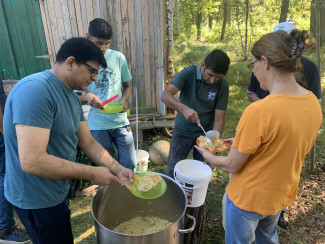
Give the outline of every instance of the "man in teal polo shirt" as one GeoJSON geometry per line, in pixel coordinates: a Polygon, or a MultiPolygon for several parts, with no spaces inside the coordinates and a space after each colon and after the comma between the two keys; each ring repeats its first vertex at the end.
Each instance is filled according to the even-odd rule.
{"type": "Polygon", "coordinates": [[[162,94],[161,99],[168,107],[178,112],[176,118],[171,142],[166,174],[172,177],[175,165],[179,161],[187,158],[189,153],[193,148],[193,158],[200,161],[204,161],[203,157],[194,147],[197,138],[204,133],[199,126],[200,124],[206,131],[211,130],[216,130],[222,133],[224,126],[225,113],[227,108],[229,89],[229,83],[223,77],[227,72],[229,68],[230,60],[227,54],[220,50],[215,50],[208,54],[204,61],[199,65],[193,65],[183,69],[172,81],[166,88],[162,94]],[[175,95],[180,92],[179,100],[175,99],[175,95]]]}

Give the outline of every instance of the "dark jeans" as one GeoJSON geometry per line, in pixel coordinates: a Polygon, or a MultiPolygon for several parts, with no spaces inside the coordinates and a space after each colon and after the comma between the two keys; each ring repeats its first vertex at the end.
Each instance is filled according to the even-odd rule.
{"type": "Polygon", "coordinates": [[[182,160],[187,159],[187,157],[193,147],[193,159],[204,162],[204,158],[202,156],[194,147],[195,144],[196,146],[196,139],[191,138],[183,136],[180,135],[174,132],[173,131],[172,139],[170,142],[170,148],[167,166],[166,172],[166,176],[167,175],[173,178],[174,178],[174,174],[173,174],[176,163],[177,163],[182,160]]]}
{"type": "Polygon", "coordinates": [[[13,216],[13,207],[7,200],[4,195],[4,187],[5,167],[5,149],[4,138],[2,134],[0,132],[0,230],[8,228],[13,226],[15,223],[13,216]]]}
{"type": "Polygon", "coordinates": [[[70,219],[70,210],[68,206],[69,202],[67,197],[63,202],[56,206],[47,208],[39,209],[22,209],[15,206],[14,207],[21,221],[25,227],[27,232],[32,240],[33,244],[73,244],[73,238],[70,219]]]}

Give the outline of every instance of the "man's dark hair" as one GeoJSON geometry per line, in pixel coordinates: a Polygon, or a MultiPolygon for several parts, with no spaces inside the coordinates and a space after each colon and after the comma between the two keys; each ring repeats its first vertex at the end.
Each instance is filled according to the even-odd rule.
{"type": "Polygon", "coordinates": [[[226,75],[227,72],[229,68],[230,62],[230,60],[227,54],[221,50],[216,49],[214,50],[208,54],[204,61],[206,70],[207,69],[210,69],[216,73],[226,75]]]}
{"type": "Polygon", "coordinates": [[[107,64],[103,54],[101,50],[91,41],[86,38],[78,37],[74,37],[65,41],[60,48],[57,54],[56,58],[56,62],[59,63],[65,62],[65,61],[68,57],[73,56],[78,64],[79,61],[80,62],[94,61],[99,63],[103,68],[107,68],[107,64]]]}
{"type": "Polygon", "coordinates": [[[103,19],[99,18],[96,18],[89,22],[88,32],[92,37],[101,38],[109,40],[111,40],[112,36],[112,28],[109,24],[108,22],[103,19]]]}

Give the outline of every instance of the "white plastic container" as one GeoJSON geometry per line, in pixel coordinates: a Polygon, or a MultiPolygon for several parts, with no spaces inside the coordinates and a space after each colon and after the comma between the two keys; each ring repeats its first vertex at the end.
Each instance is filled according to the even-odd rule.
{"type": "Polygon", "coordinates": [[[135,170],[136,171],[147,171],[148,169],[149,153],[147,151],[143,150],[138,150],[137,153],[137,164],[135,170]]]}
{"type": "Polygon", "coordinates": [[[188,199],[187,206],[190,207],[198,207],[202,205],[205,201],[208,185],[212,177],[212,171],[210,167],[202,162],[201,161],[186,159],[187,160],[182,160],[178,162],[175,166],[174,171],[174,177],[182,186],[187,196],[187,201],[188,199]]]}

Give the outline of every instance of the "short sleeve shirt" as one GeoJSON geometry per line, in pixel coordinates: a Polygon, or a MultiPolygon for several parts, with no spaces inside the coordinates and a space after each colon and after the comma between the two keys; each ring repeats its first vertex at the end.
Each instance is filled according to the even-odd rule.
{"type": "MultiPolygon", "coordinates": [[[[222,77],[216,84],[206,84],[203,80],[201,74],[201,66],[194,65],[183,69],[172,81],[171,84],[177,87],[180,91],[179,101],[197,112],[202,126],[207,130],[212,130],[214,122],[215,110],[226,110],[228,101],[229,89],[229,83],[222,77]]],[[[187,121],[181,112],[177,114],[174,127],[174,131],[178,134],[189,137],[194,139],[201,135],[202,135],[202,130],[194,123],[187,121]]]]}
{"type": "MultiPolygon", "coordinates": [[[[318,68],[314,62],[309,59],[305,57],[301,57],[302,66],[303,66],[301,71],[302,77],[297,82],[308,90],[313,92],[316,97],[320,100],[321,100],[321,90],[320,77],[318,68]]],[[[250,82],[248,87],[247,90],[248,93],[256,93],[257,96],[261,99],[265,98],[266,96],[270,94],[269,91],[266,91],[261,88],[259,82],[255,76],[254,77],[254,73],[252,73],[250,82]]]]}
{"type": "MultiPolygon", "coordinates": [[[[120,102],[122,98],[123,87],[122,83],[131,81],[132,77],[129,71],[128,67],[127,62],[123,54],[114,50],[108,49],[104,55],[107,63],[107,69],[100,67],[96,82],[92,82],[88,87],[87,92],[94,94],[103,102],[112,97],[118,94],[120,96],[113,102],[120,102]]],[[[126,113],[114,113],[110,114],[104,113],[100,113],[98,108],[92,107],[91,108],[88,115],[88,123],[90,130],[102,130],[119,128],[125,126],[129,124],[126,113]]]]}
{"type": "Polygon", "coordinates": [[[301,60],[303,67],[301,71],[302,75],[302,81],[299,81],[300,84],[308,90],[313,92],[316,97],[320,100],[321,100],[321,91],[320,76],[319,71],[317,66],[314,62],[309,59],[305,57],[302,57],[301,60]]]}
{"type": "Polygon", "coordinates": [[[240,120],[236,129],[236,134],[233,145],[238,148],[239,152],[250,155],[247,160],[237,173],[232,174],[230,181],[226,189],[229,199],[238,207],[244,210],[256,212],[263,215],[273,215],[287,206],[290,206],[295,200],[302,166],[305,156],[312,147],[315,141],[318,130],[322,122],[322,114],[320,105],[315,96],[310,91],[308,94],[300,96],[293,96],[278,94],[272,94],[261,100],[250,104],[245,110],[240,120]]]}
{"type": "Polygon", "coordinates": [[[79,99],[74,92],[70,92],[66,86],[55,76],[48,70],[29,76],[21,80],[14,86],[9,95],[6,104],[4,123],[6,151],[5,195],[9,202],[20,208],[27,209],[36,209],[55,206],[63,201],[67,195],[69,190],[69,180],[56,180],[48,179],[27,173],[22,170],[19,160],[15,125],[20,124],[48,129],[50,130],[49,140],[47,148],[48,154],[71,161],[75,161],[78,139],[76,133],[80,125],[80,121],[84,121],[83,113],[79,99]]]}
{"type": "Polygon", "coordinates": [[[247,92],[253,94],[251,93],[255,93],[260,99],[266,98],[265,97],[270,94],[269,91],[266,91],[261,88],[259,82],[255,76],[252,72],[250,82],[247,89],[247,92]]]}

